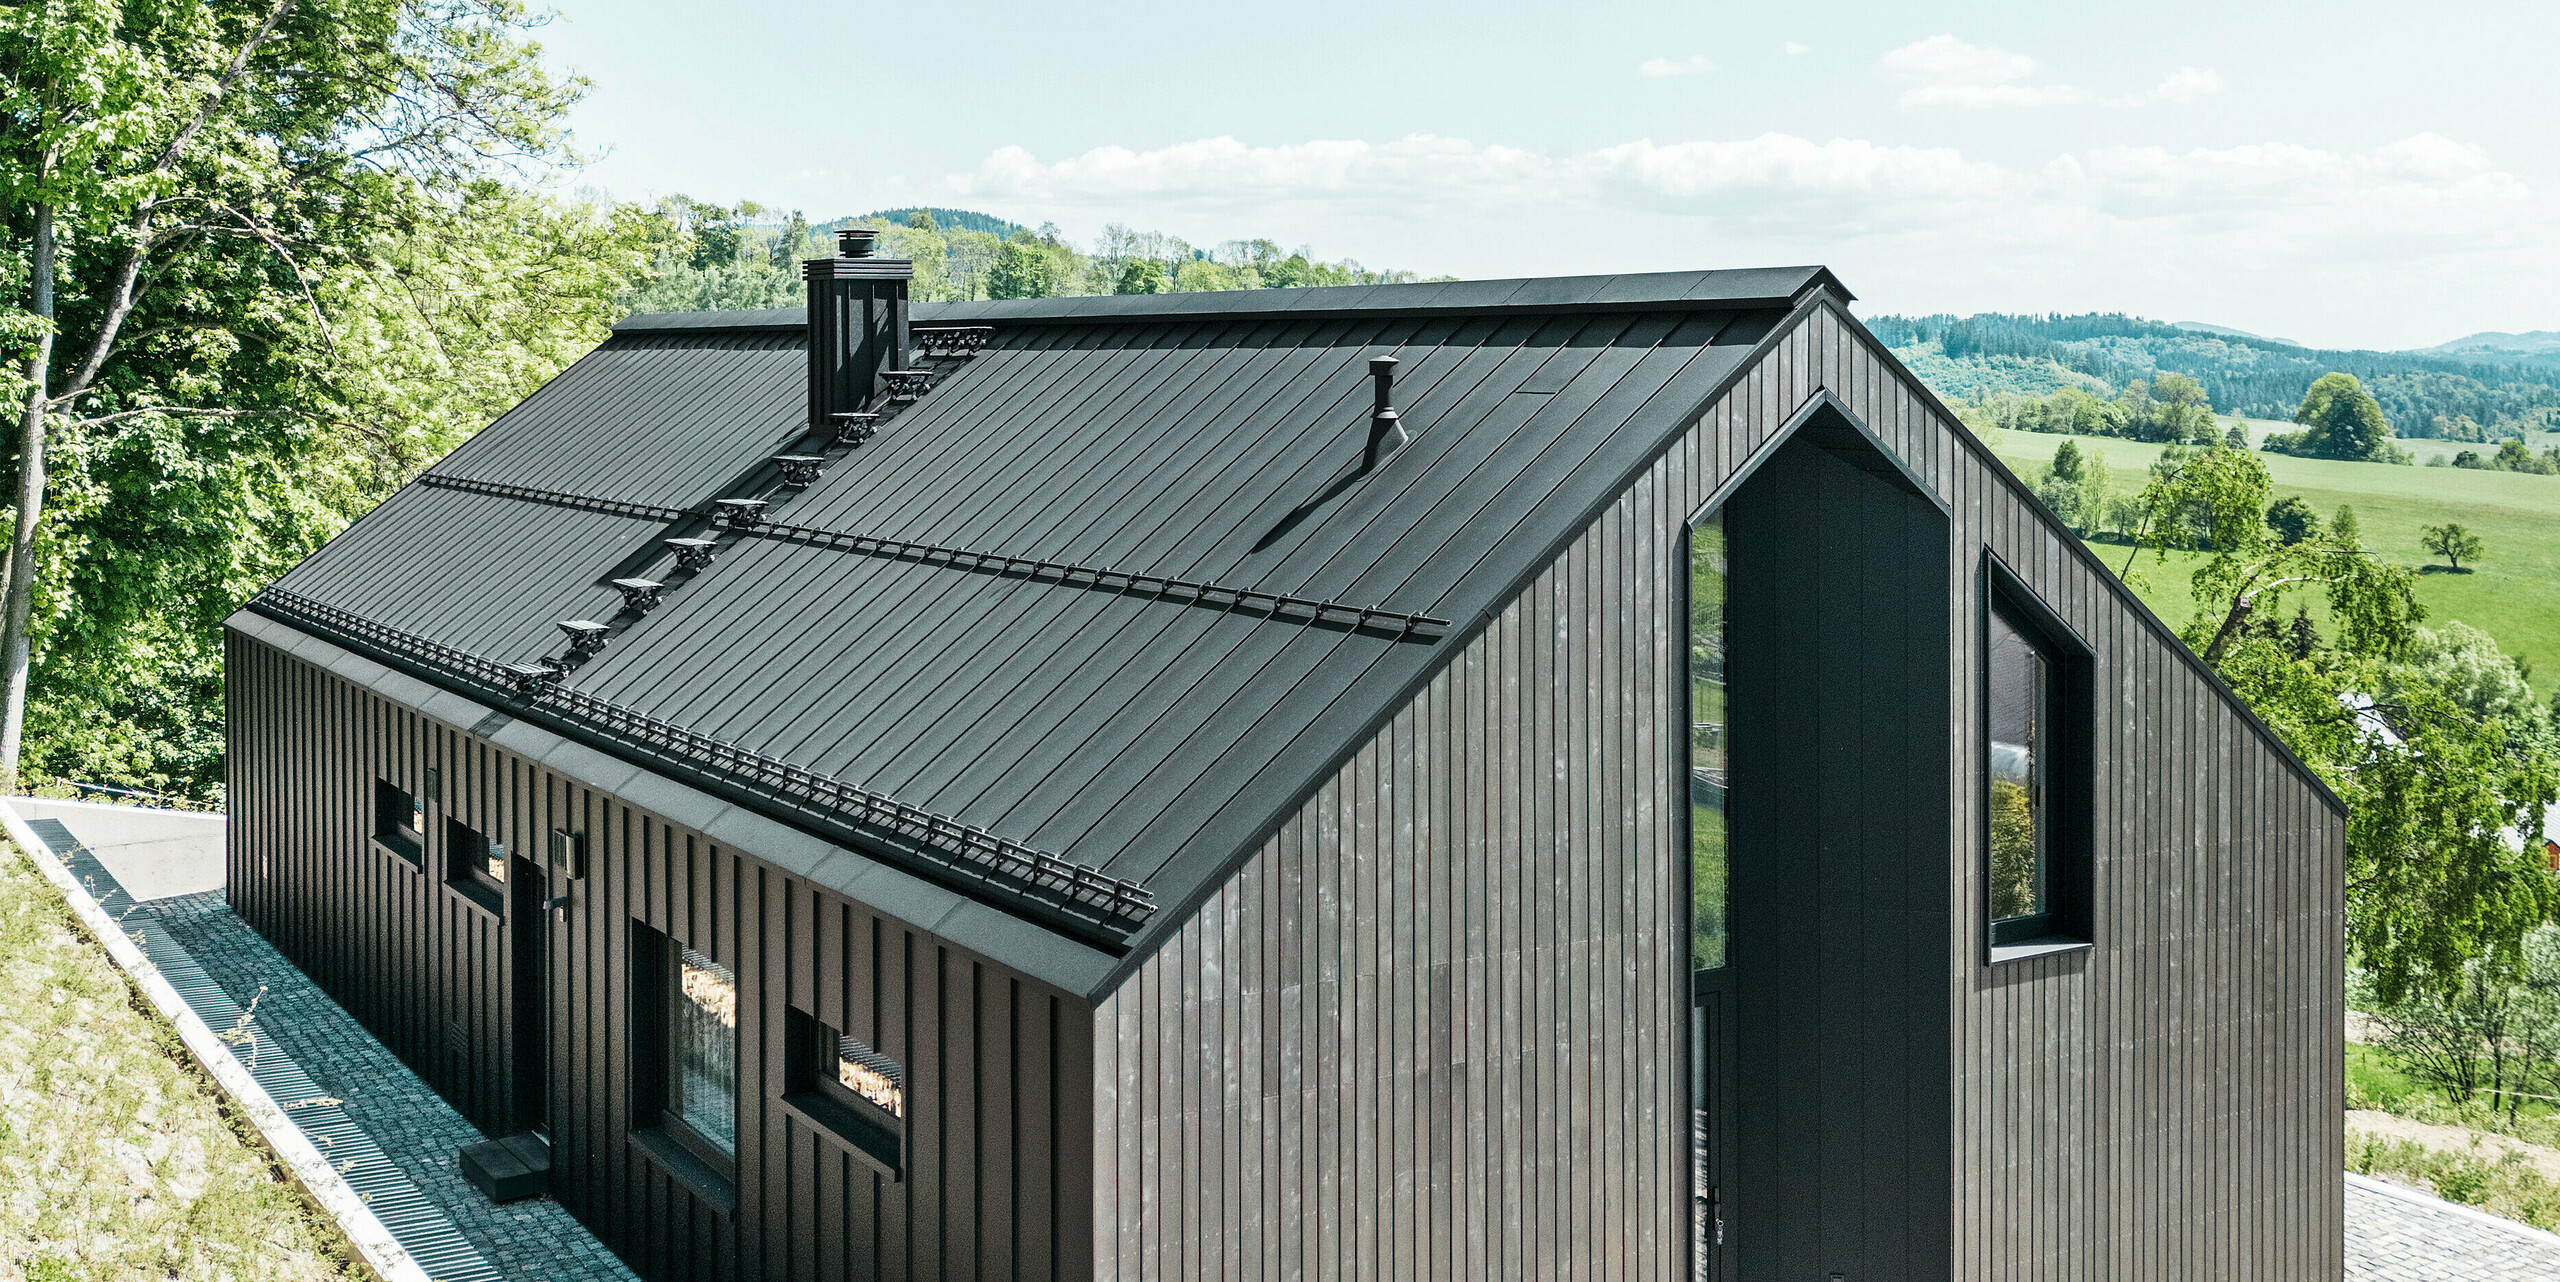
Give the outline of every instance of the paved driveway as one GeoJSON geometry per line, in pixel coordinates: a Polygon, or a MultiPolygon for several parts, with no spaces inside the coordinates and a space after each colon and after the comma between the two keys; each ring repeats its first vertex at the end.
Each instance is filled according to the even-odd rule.
{"type": "Polygon", "coordinates": [[[225,883],[225,815],[151,809],[29,797],[11,797],[6,803],[25,820],[58,820],[106,868],[133,901],[141,902],[222,889],[225,883]]]}
{"type": "Polygon", "coordinates": [[[2346,1282],[2560,1282],[2560,1237],[2438,1200],[2431,1196],[2357,1175],[2346,1174],[2346,1282]]]}

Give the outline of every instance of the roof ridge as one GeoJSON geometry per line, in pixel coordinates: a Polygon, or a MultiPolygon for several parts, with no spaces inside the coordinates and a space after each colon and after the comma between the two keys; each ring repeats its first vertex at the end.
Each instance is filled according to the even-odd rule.
{"type": "MultiPolygon", "coordinates": [[[[1140,295],[1099,295],[913,304],[915,323],[953,325],[998,322],[1058,324],[1278,317],[1316,320],[1353,315],[1492,314],[1550,314],[1570,312],[1759,309],[1792,307],[1809,287],[1822,286],[1845,300],[1854,297],[1826,266],[1798,266],[1193,292],[1140,295]]],[[[805,308],[788,307],[757,310],[635,314],[614,325],[615,334],[692,330],[763,330],[804,328],[805,308]]]]}

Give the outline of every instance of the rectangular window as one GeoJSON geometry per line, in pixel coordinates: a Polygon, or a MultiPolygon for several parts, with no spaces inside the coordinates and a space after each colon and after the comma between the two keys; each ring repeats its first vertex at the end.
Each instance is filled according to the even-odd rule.
{"type": "Polygon", "coordinates": [[[688,948],[678,946],[668,949],[670,971],[667,992],[667,1113],[724,1158],[734,1160],[736,1143],[738,1025],[736,983],[731,970],[688,948]]]}
{"type": "Polygon", "coordinates": [[[447,884],[491,912],[504,914],[507,855],[504,846],[491,841],[484,835],[455,819],[448,817],[445,826],[447,884]]]}
{"type": "Polygon", "coordinates": [[[414,864],[421,862],[423,842],[423,807],[412,795],[385,780],[377,779],[374,791],[374,812],[373,835],[376,841],[414,864]]]}
{"type": "Polygon", "coordinates": [[[665,1171],[715,1203],[732,1203],[735,1195],[740,1042],[737,981],[729,968],[640,922],[633,921],[632,1137],[665,1171]]]}
{"type": "Polygon", "coordinates": [[[1726,920],[1729,890],[1726,805],[1727,778],[1726,663],[1728,634],[1726,542],[1721,513],[1708,516],[1690,529],[1688,575],[1687,671],[1692,894],[1692,964],[1695,971],[1714,970],[1726,965],[1728,948],[1726,920]]]}
{"type": "Polygon", "coordinates": [[[894,1180],[901,1177],[900,1161],[907,1110],[905,1072],[900,1062],[796,1008],[787,1011],[785,1103],[820,1131],[830,1134],[894,1180]]]}
{"type": "Polygon", "coordinates": [[[2040,921],[2049,914],[2052,831],[2048,771],[2051,764],[2052,665],[2041,650],[1996,609],[1990,617],[1989,739],[1991,915],[1996,925],[2040,921]]]}
{"type": "Polygon", "coordinates": [[[1981,762],[1983,779],[1985,907],[1995,962],[2092,939],[2091,749],[2094,726],[2092,691],[2093,655],[2068,628],[1995,560],[1988,563],[1989,607],[1985,614],[1981,762]]]}
{"type": "Polygon", "coordinates": [[[828,1055],[836,1087],[894,1119],[904,1117],[903,1068],[888,1057],[872,1050],[855,1038],[837,1036],[828,1055]]]}

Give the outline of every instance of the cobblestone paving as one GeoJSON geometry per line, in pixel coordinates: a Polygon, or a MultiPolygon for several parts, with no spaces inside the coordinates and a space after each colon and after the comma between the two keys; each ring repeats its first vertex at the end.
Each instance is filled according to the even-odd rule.
{"type": "Polygon", "coordinates": [[[463,1178],[455,1151],[485,1137],[263,939],[227,909],[219,891],[150,901],[134,911],[152,916],[235,1001],[246,1007],[262,984],[268,989],[256,1009],[256,1028],[343,1105],[344,1111],[389,1153],[423,1194],[437,1204],[487,1260],[509,1278],[637,1280],[635,1275],[560,1206],[546,1197],[496,1206],[463,1178]]]}
{"type": "Polygon", "coordinates": [[[2347,1282],[2553,1282],[2560,1279],[2560,1239],[2522,1227],[2490,1223],[2440,1203],[2412,1201],[2349,1178],[2345,1200],[2347,1282]]]}

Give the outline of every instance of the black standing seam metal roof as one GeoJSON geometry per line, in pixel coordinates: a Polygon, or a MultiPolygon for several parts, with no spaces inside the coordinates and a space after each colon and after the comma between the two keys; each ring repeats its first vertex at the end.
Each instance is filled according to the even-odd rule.
{"type": "MultiPolygon", "coordinates": [[[[777,538],[725,538],[718,563],[687,581],[658,546],[676,524],[429,485],[407,487],[280,581],[282,589],[502,663],[560,653],[559,619],[615,617],[617,573],[670,581],[668,598],[568,678],[582,692],[1108,872],[1178,907],[1210,887],[1351,741],[1674,434],[1826,271],[1810,269],[916,307],[917,321],[994,325],[995,341],[808,488],[776,494],[772,520],[829,531],[1132,570],[1463,621],[1443,636],[1413,637],[777,538]],[[1347,486],[1365,439],[1374,355],[1398,356],[1394,398],[1413,443],[1347,486]]],[[[639,319],[433,468],[432,474],[697,511],[803,437],[805,357],[795,309],[761,313],[639,319]]],[[[1137,941],[1179,924],[1166,912],[1137,941]]]]}

